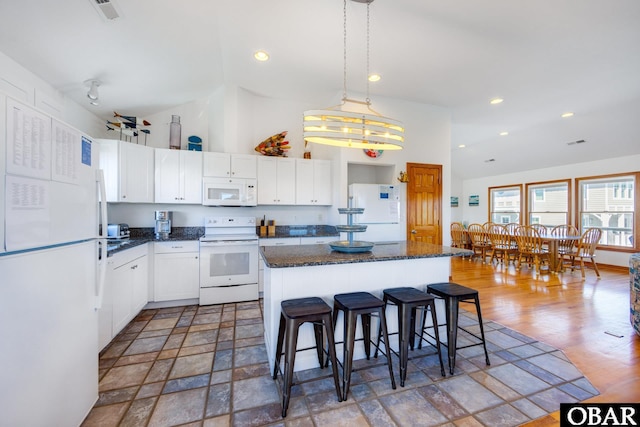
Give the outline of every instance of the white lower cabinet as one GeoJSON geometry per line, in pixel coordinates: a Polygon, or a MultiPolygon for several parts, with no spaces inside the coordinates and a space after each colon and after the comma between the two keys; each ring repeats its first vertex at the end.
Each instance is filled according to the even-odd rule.
{"type": "Polygon", "coordinates": [[[142,309],[148,302],[148,283],[149,275],[147,250],[147,244],[117,253],[108,258],[103,305],[103,309],[99,310],[100,340],[100,349],[104,348],[142,309]]]}
{"type": "Polygon", "coordinates": [[[172,241],[170,242],[154,242],[154,301],[158,302],[184,299],[199,298],[199,241],[172,241]]]}
{"type": "MultiPolygon", "coordinates": [[[[339,236],[313,236],[311,237],[294,237],[272,238],[263,238],[259,239],[259,246],[282,246],[301,245],[324,244],[337,240],[339,240],[339,236]]],[[[265,264],[262,256],[260,253],[259,260],[259,277],[258,275],[259,292],[263,292],[264,288],[264,270],[265,264]]]]}

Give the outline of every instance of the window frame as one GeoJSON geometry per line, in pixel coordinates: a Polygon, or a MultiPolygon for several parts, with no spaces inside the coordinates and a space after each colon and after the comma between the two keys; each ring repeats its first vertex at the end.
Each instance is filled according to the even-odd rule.
{"type": "Polygon", "coordinates": [[[535,191],[537,188],[553,186],[555,184],[566,184],[567,188],[567,208],[566,212],[562,211],[547,211],[545,212],[533,211],[534,214],[547,213],[566,213],[566,224],[572,224],[572,199],[571,201],[572,190],[571,179],[562,179],[558,180],[544,181],[539,182],[525,183],[525,209],[526,225],[532,225],[531,216],[532,212],[531,207],[532,198],[531,197],[531,190],[535,191]]]}
{"type": "Polygon", "coordinates": [[[496,211],[493,206],[494,200],[492,196],[494,191],[500,191],[512,189],[519,192],[519,202],[518,220],[518,224],[522,224],[523,210],[523,184],[511,184],[513,185],[496,186],[492,187],[488,187],[488,220],[492,222],[493,214],[507,214],[515,212],[513,211],[496,211]]]}
{"type": "MultiPolygon", "coordinates": [[[[615,180],[615,178],[629,177],[633,177],[634,181],[634,189],[633,194],[634,198],[633,205],[633,209],[632,234],[633,242],[632,246],[623,246],[598,244],[597,248],[600,249],[615,252],[623,252],[632,253],[637,252],[640,247],[638,240],[640,233],[640,172],[632,172],[628,173],[622,173],[583,177],[575,178],[575,201],[576,199],[575,209],[576,227],[582,232],[582,189],[582,184],[589,181],[596,181],[615,180]]],[[[615,200],[625,200],[618,198],[611,198],[615,200]]],[[[610,211],[614,213],[619,211],[610,211]]]]}

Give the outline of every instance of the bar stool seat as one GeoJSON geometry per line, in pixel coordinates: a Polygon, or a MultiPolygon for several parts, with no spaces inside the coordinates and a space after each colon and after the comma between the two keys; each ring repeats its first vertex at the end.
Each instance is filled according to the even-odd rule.
{"type": "Polygon", "coordinates": [[[324,346],[323,326],[326,333],[329,357],[325,363],[331,362],[335,387],[339,403],[343,398],[340,390],[335,347],[333,320],[331,314],[331,308],[323,299],[316,297],[309,297],[297,299],[285,300],[281,302],[281,312],[274,364],[273,379],[277,379],[283,346],[286,336],[286,345],[284,353],[282,417],[286,417],[288,407],[290,399],[294,368],[295,356],[297,351],[309,350],[314,347],[297,349],[298,331],[301,324],[309,322],[313,323],[316,347],[319,363],[322,369],[325,365],[323,344],[324,346]]]}
{"type": "MultiPolygon", "coordinates": [[[[343,375],[342,380],[343,400],[347,400],[352,370],[354,345],[357,320],[359,314],[361,318],[363,333],[363,340],[366,358],[370,360],[371,332],[371,315],[376,315],[379,317],[382,336],[384,340],[386,349],[386,353],[382,353],[386,356],[392,388],[396,389],[395,379],[393,373],[384,306],[384,302],[370,293],[364,292],[348,293],[338,294],[334,296],[334,300],[333,321],[335,326],[339,310],[344,312],[344,318],[343,375]]],[[[374,341],[374,346],[379,347],[374,341]]]]}
{"type": "Polygon", "coordinates": [[[447,337],[447,344],[442,344],[447,347],[450,374],[454,374],[456,355],[456,350],[475,346],[482,345],[485,353],[486,364],[490,365],[486,344],[481,313],[478,291],[452,282],[429,284],[426,291],[444,300],[445,306],[447,337]],[[480,336],[477,335],[463,328],[458,325],[459,303],[470,303],[475,305],[480,331],[480,336]],[[479,342],[457,348],[457,335],[458,329],[461,329],[479,341],[479,342]]]}
{"type": "MultiPolygon", "coordinates": [[[[414,347],[414,339],[416,335],[420,337],[420,349],[424,340],[422,332],[417,335],[415,329],[416,310],[419,306],[424,309],[423,317],[426,316],[426,310],[431,311],[435,340],[435,345],[433,345],[436,350],[439,360],[442,376],[446,376],[442,358],[440,342],[436,318],[434,296],[414,288],[410,287],[397,287],[383,290],[383,300],[385,304],[385,309],[388,304],[392,304],[398,306],[398,325],[399,345],[400,373],[400,383],[403,388],[407,376],[408,354],[409,346],[413,351],[414,347]]],[[[389,333],[390,336],[396,333],[389,333]]]]}

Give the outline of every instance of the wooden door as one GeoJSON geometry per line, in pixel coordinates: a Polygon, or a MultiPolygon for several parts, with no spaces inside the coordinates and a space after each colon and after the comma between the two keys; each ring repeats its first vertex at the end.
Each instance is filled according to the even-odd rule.
{"type": "Polygon", "coordinates": [[[441,223],[442,207],[442,165],[407,163],[408,182],[407,187],[407,240],[437,244],[442,245],[442,227],[441,223]]]}

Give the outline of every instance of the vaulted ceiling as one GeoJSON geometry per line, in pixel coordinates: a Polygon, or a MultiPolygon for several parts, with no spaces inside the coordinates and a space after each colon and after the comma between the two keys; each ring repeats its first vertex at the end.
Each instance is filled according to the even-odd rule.
{"type": "MultiPolygon", "coordinates": [[[[379,82],[370,84],[370,95],[375,107],[375,96],[398,98],[450,108],[452,118],[452,172],[463,179],[640,153],[640,2],[636,0],[547,0],[525,1],[501,0],[375,0],[371,5],[370,70],[383,76],[379,82]],[[488,104],[495,96],[505,99],[500,105],[488,104]],[[575,116],[562,119],[560,115],[570,110],[575,116]]],[[[117,109],[141,117],[199,98],[223,85],[239,86],[262,96],[326,103],[328,94],[341,93],[343,84],[343,2],[339,0],[182,0],[111,0],[120,16],[111,22],[101,17],[91,0],[24,0],[0,2],[0,51],[41,77],[62,93],[106,119],[117,109]],[[93,78],[101,80],[99,107],[88,106],[84,81],[93,78]],[[252,53],[261,48],[271,54],[269,62],[256,62],[252,53]]],[[[347,0],[348,90],[358,93],[366,92],[366,4],[347,0]]]]}

